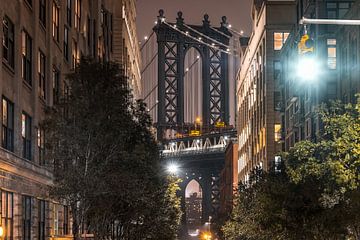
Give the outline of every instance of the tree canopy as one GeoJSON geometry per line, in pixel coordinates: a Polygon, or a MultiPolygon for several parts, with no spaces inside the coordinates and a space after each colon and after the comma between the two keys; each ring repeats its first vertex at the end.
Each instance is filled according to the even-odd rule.
{"type": "Polygon", "coordinates": [[[324,126],[317,142],[303,141],[296,144],[290,151],[283,154],[283,161],[280,170],[273,169],[266,173],[258,169],[253,172],[250,182],[240,186],[234,209],[230,219],[222,228],[226,239],[242,239],[246,240],[259,239],[307,239],[360,239],[360,188],[359,184],[360,162],[360,101],[356,104],[342,104],[336,101],[328,107],[323,106],[319,112],[324,126]]]}
{"type": "Polygon", "coordinates": [[[174,194],[176,190],[176,181],[166,176],[160,164],[157,144],[150,131],[151,121],[144,102],[134,100],[128,86],[128,80],[115,62],[100,62],[87,58],[82,58],[74,73],[67,75],[67,83],[71,93],[66,95],[59,104],[47,110],[47,116],[43,125],[46,132],[46,147],[47,159],[51,160],[54,166],[55,182],[51,193],[60,200],[70,205],[73,217],[73,232],[76,240],[79,236],[79,225],[84,224],[99,239],[175,239],[180,218],[180,213],[178,200],[174,194]]]}

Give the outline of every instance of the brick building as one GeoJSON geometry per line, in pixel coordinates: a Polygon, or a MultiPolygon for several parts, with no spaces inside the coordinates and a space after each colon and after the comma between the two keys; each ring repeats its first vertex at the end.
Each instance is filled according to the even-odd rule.
{"type": "Polygon", "coordinates": [[[2,26],[0,30],[0,38],[2,45],[0,49],[1,62],[0,69],[0,89],[2,105],[1,112],[2,119],[0,158],[1,225],[5,231],[3,239],[62,239],[71,237],[71,221],[69,210],[65,204],[52,201],[48,195],[48,186],[52,184],[52,175],[51,168],[44,157],[44,131],[38,126],[44,117],[44,110],[46,106],[50,106],[56,102],[61,94],[68,94],[69,90],[65,78],[65,74],[71,72],[81,55],[90,55],[102,59],[118,61],[123,66],[135,95],[138,96],[140,91],[140,67],[139,48],[135,28],[135,1],[127,0],[0,0],[0,16],[2,20],[2,26]]]}
{"type": "Polygon", "coordinates": [[[237,126],[239,150],[238,170],[239,176],[239,181],[247,181],[249,177],[249,173],[256,167],[263,167],[266,171],[275,159],[275,153],[282,150],[281,134],[282,122],[282,109],[279,77],[280,59],[280,52],[288,36],[296,21],[295,1],[268,1],[254,0],[252,8],[253,30],[249,40],[244,42],[246,46],[240,48],[244,51],[242,55],[240,70],[237,81],[237,126]]]}

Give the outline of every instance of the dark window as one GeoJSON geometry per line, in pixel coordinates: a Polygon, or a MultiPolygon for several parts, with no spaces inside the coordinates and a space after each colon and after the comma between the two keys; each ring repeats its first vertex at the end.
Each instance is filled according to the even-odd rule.
{"type": "Polygon", "coordinates": [[[32,7],[32,0],[25,0],[26,3],[31,7],[32,7]]]}
{"type": "Polygon", "coordinates": [[[45,229],[46,231],[46,201],[42,200],[39,200],[38,205],[38,209],[39,213],[38,218],[39,219],[38,226],[38,239],[41,240],[45,240],[46,238],[45,229]]]}
{"type": "Polygon", "coordinates": [[[11,102],[7,99],[3,97],[2,102],[2,127],[3,125],[2,132],[2,147],[8,150],[13,151],[14,151],[14,106],[12,102],[11,102]]]}
{"type": "Polygon", "coordinates": [[[39,164],[41,165],[45,165],[45,132],[43,128],[39,127],[37,131],[37,142],[39,157],[39,164]]]}
{"type": "Polygon", "coordinates": [[[64,216],[63,227],[63,231],[64,235],[68,235],[69,233],[69,211],[68,206],[64,206],[64,216]]]}
{"type": "Polygon", "coordinates": [[[53,37],[58,43],[59,41],[59,8],[55,2],[53,2],[53,14],[52,19],[53,25],[52,23],[53,27],[53,37]]]}
{"type": "Polygon", "coordinates": [[[39,50],[38,61],[38,66],[39,84],[39,93],[41,97],[45,99],[46,97],[46,83],[45,70],[45,66],[46,58],[44,54],[40,51],[39,50]]]}
{"type": "Polygon", "coordinates": [[[64,48],[63,46],[64,57],[68,62],[69,60],[69,30],[65,25],[64,32],[64,48]]]}
{"type": "Polygon", "coordinates": [[[14,25],[6,15],[3,20],[3,58],[13,69],[14,67],[14,25]]]}
{"type": "Polygon", "coordinates": [[[23,240],[30,240],[31,238],[31,225],[32,211],[31,202],[32,200],[30,196],[23,196],[22,202],[22,206],[23,214],[22,212],[23,220],[23,240]]]}
{"type": "Polygon", "coordinates": [[[32,121],[30,116],[24,112],[22,114],[22,131],[23,149],[23,157],[27,159],[31,160],[31,121],[32,121]]]}
{"type": "Polygon", "coordinates": [[[72,21],[72,0],[67,0],[66,15],[67,24],[70,28],[71,27],[72,21]]]}
{"type": "Polygon", "coordinates": [[[14,208],[13,193],[2,191],[1,194],[2,195],[1,200],[1,210],[2,226],[5,231],[4,230],[4,234],[2,237],[3,240],[13,240],[14,223],[13,219],[14,213],[14,208]]]}
{"type": "Polygon", "coordinates": [[[26,31],[22,31],[22,77],[27,83],[31,85],[32,83],[32,39],[26,31]]]}
{"type": "Polygon", "coordinates": [[[59,102],[60,92],[60,74],[58,70],[54,67],[53,70],[52,75],[53,93],[53,104],[57,104],[59,102]]]}
{"type": "Polygon", "coordinates": [[[75,28],[79,30],[80,30],[81,18],[81,0],[75,0],[75,28]]]}
{"type": "Polygon", "coordinates": [[[328,2],[326,3],[327,17],[330,19],[339,19],[343,18],[348,11],[351,6],[351,2],[328,2]]]}
{"type": "Polygon", "coordinates": [[[44,26],[42,27],[46,27],[46,0],[40,0],[39,7],[39,17],[40,23],[44,26]]]}
{"type": "Polygon", "coordinates": [[[91,44],[91,20],[89,16],[87,18],[87,43],[90,50],[91,44]]]}

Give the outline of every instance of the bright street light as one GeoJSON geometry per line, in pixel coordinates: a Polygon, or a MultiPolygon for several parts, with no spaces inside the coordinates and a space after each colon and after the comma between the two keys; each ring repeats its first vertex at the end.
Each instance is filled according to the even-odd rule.
{"type": "Polygon", "coordinates": [[[178,165],[174,163],[170,163],[167,167],[167,171],[171,174],[177,174],[179,171],[179,167],[178,165]]]}
{"type": "Polygon", "coordinates": [[[297,65],[297,69],[296,74],[297,72],[297,77],[304,80],[313,80],[317,78],[319,73],[319,67],[318,63],[314,57],[308,56],[301,56],[299,60],[297,65]]]}

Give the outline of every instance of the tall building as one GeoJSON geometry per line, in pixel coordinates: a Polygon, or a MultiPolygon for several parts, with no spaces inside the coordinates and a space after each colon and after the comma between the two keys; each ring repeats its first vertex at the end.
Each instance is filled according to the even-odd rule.
{"type": "Polygon", "coordinates": [[[279,86],[280,52],[287,38],[296,21],[295,1],[268,1],[254,0],[252,9],[253,30],[249,40],[242,39],[241,43],[245,43],[246,46],[240,48],[244,51],[242,55],[240,70],[237,81],[237,123],[239,158],[238,162],[239,176],[239,181],[244,181],[248,180],[250,172],[256,167],[261,167],[267,171],[275,159],[276,153],[282,150],[281,136],[282,120],[282,116],[281,95],[279,86]]]}
{"type": "MultiPolygon", "coordinates": [[[[297,23],[294,27],[286,44],[282,52],[282,65],[281,69],[282,95],[285,113],[283,133],[285,137],[285,150],[289,150],[297,142],[303,140],[317,141],[318,135],[322,127],[321,121],[317,113],[317,108],[323,103],[329,102],[329,100],[340,99],[346,102],[355,101],[355,94],[359,89],[359,68],[357,64],[359,53],[358,45],[359,41],[359,31],[357,27],[345,27],[333,25],[300,25],[299,20],[303,17],[319,19],[343,19],[353,4],[353,0],[345,1],[314,1],[296,0],[297,12],[297,23]],[[299,54],[298,43],[301,37],[307,33],[314,41],[314,50],[310,57],[303,54],[299,54]],[[314,63],[310,72],[306,69],[301,69],[301,63],[306,58],[312,58],[314,63]]],[[[358,18],[358,10],[354,9],[346,18],[351,17],[358,18]]]]}
{"type": "Polygon", "coordinates": [[[123,67],[129,79],[129,84],[134,90],[136,96],[140,90],[140,77],[139,68],[140,64],[138,43],[135,30],[135,5],[134,0],[29,0],[0,0],[0,16],[2,20],[2,26],[0,30],[0,37],[2,44],[0,51],[1,63],[0,68],[1,118],[0,179],[1,199],[1,226],[4,230],[4,239],[60,239],[71,238],[71,220],[68,207],[63,203],[52,201],[49,197],[47,189],[53,182],[53,175],[50,167],[44,156],[44,131],[39,124],[44,118],[44,109],[56,103],[62,94],[69,94],[69,88],[64,76],[73,70],[81,55],[90,55],[102,59],[118,61],[123,67]]]}
{"type": "Polygon", "coordinates": [[[198,197],[198,192],[194,192],[190,194],[190,196],[185,199],[186,205],[186,218],[187,224],[189,229],[193,229],[199,228],[202,224],[202,199],[201,195],[199,196],[198,197]]]}

